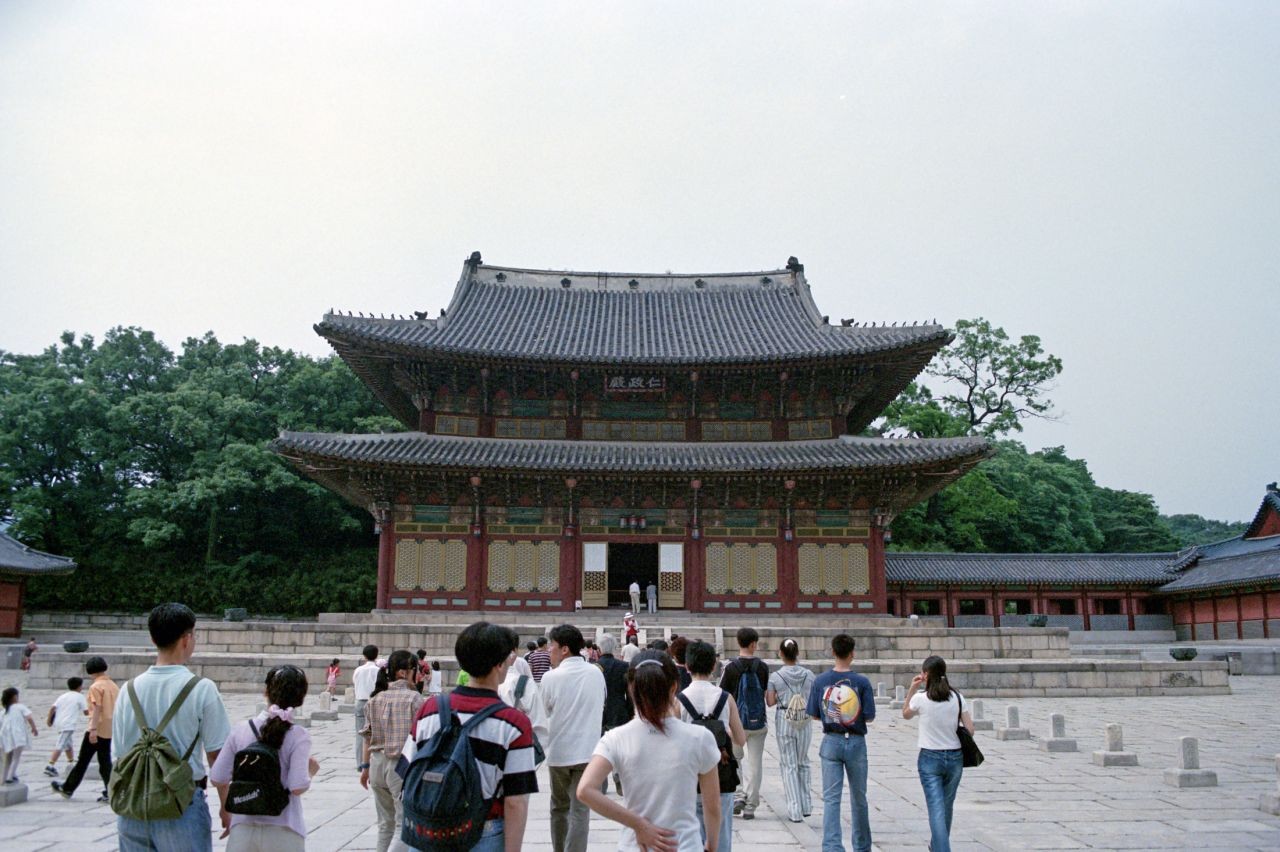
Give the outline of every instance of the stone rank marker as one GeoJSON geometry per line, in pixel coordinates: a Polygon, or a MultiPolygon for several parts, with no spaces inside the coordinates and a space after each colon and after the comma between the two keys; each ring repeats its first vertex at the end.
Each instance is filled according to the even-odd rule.
{"type": "Polygon", "coordinates": [[[1103,767],[1118,766],[1135,766],[1139,764],[1136,753],[1124,751],[1122,725],[1113,723],[1106,725],[1105,736],[1106,745],[1104,750],[1100,750],[1092,752],[1092,759],[1095,764],[1103,767]]]}
{"type": "Polygon", "coordinates": [[[21,782],[12,784],[0,784],[0,808],[18,805],[27,802],[28,798],[28,787],[26,783],[21,782]]]}
{"type": "Polygon", "coordinates": [[[1077,752],[1077,744],[1075,739],[1066,737],[1065,715],[1058,713],[1050,714],[1050,736],[1040,741],[1039,746],[1041,750],[1052,753],[1077,752]]]}
{"type": "Polygon", "coordinates": [[[1262,794],[1260,798],[1259,808],[1266,813],[1273,815],[1280,815],[1280,753],[1275,756],[1277,776],[1277,789],[1267,793],[1262,794]]]}
{"type": "Polygon", "coordinates": [[[986,718],[985,715],[984,702],[980,699],[976,699],[971,702],[971,717],[975,731],[990,731],[994,730],[994,721],[986,718]]]}
{"type": "Polygon", "coordinates": [[[896,709],[901,709],[905,704],[905,687],[901,685],[895,685],[895,696],[889,705],[891,710],[896,709]]]}
{"type": "Polygon", "coordinates": [[[887,699],[886,684],[882,681],[876,683],[875,694],[875,698],[879,701],[887,699]]]}
{"type": "Polygon", "coordinates": [[[1015,705],[1009,705],[1006,709],[1006,723],[1004,727],[995,729],[996,738],[1001,741],[1024,740],[1029,740],[1031,736],[1029,729],[1020,726],[1019,708],[1015,705]]]}
{"type": "Polygon", "coordinates": [[[1217,786],[1218,781],[1216,771],[1200,768],[1197,738],[1188,736],[1179,737],[1180,749],[1180,767],[1164,769],[1164,780],[1167,785],[1178,788],[1212,787],[1217,786]]]}

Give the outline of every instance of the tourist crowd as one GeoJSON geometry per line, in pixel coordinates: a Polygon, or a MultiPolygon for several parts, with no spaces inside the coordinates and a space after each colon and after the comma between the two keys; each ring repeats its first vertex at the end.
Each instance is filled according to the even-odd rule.
{"type": "MultiPolygon", "coordinates": [[[[738,656],[722,664],[713,645],[679,636],[640,648],[635,616],[627,613],[622,641],[604,632],[589,643],[577,627],[564,623],[523,647],[510,627],[479,621],[460,631],[454,649],[460,672],[455,689],[443,691],[439,664],[427,661],[425,651],[397,650],[383,658],[372,644],[351,674],[355,723],[354,757],[361,784],[373,793],[378,849],[520,850],[524,839],[530,794],[538,791],[537,768],[545,763],[550,784],[551,843],[555,852],[586,852],[592,810],[624,826],[618,849],[663,852],[729,852],[734,818],[753,820],[759,807],[764,745],[771,726],[775,735],[787,819],[797,823],[811,815],[813,798],[809,754],[814,722],[821,723],[820,760],[824,850],[843,850],[842,799],[848,786],[854,852],[871,849],[866,736],[877,712],[871,682],[853,669],[854,639],[843,633],[831,639],[832,668],[818,675],[799,663],[800,647],[790,638],[778,646],[782,666],[773,672],[759,656],[759,632],[749,627],[737,631],[738,656]]],[[[60,756],[72,765],[64,781],[51,781],[54,791],[70,799],[95,756],[117,826],[121,851],[211,849],[212,823],[206,797],[210,783],[218,793],[221,828],[229,850],[302,850],[307,833],[301,800],[318,768],[307,729],[293,722],[309,690],[306,674],[294,664],[272,667],[264,682],[265,709],[232,725],[214,681],[194,675],[187,666],[195,650],[195,616],[185,605],[169,602],[153,609],[147,622],[156,651],[155,664],[119,688],[101,656],[87,660],[88,694],[80,677],[72,677],[45,720],[59,736],[44,772],[55,778],[60,756]],[[84,717],[88,727],[75,754],[75,733],[84,717]]],[[[902,710],[904,718],[919,718],[917,766],[928,812],[931,850],[948,850],[953,806],[963,770],[961,738],[974,727],[938,656],[926,658],[902,710]]],[[[39,728],[14,687],[3,690],[0,729],[4,784],[16,783],[18,764],[39,728]]],[[[342,664],[336,658],[327,669],[324,691],[335,694],[342,664]]]]}

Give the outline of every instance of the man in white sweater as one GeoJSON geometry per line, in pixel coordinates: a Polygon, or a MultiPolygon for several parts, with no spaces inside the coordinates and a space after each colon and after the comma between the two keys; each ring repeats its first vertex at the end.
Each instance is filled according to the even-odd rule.
{"type": "Polygon", "coordinates": [[[544,746],[551,782],[551,832],[554,852],[585,852],[588,840],[589,808],[577,799],[576,790],[601,734],[606,685],[601,669],[579,656],[585,642],[579,628],[566,624],[554,628],[549,635],[549,649],[553,669],[543,676],[538,693],[545,728],[535,729],[544,746]]]}

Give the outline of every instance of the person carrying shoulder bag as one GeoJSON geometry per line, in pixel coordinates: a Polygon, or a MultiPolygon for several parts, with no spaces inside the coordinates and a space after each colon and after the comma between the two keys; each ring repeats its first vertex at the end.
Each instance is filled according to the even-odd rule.
{"type": "Polygon", "coordinates": [[[910,689],[910,698],[903,708],[903,719],[919,716],[918,735],[919,753],[917,766],[927,806],[931,837],[930,848],[935,852],[948,852],[954,802],[963,773],[964,759],[957,721],[972,735],[974,728],[969,712],[963,710],[960,694],[948,685],[944,658],[935,655],[927,658],[922,665],[922,671],[913,678],[910,689]]]}

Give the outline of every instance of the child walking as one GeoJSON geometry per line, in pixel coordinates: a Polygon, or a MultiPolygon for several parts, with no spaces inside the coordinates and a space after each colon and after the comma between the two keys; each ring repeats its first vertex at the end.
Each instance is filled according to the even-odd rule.
{"type": "Polygon", "coordinates": [[[338,658],[334,658],[329,665],[326,672],[326,691],[331,695],[335,695],[336,691],[338,678],[340,677],[341,671],[340,663],[338,658]]]}
{"type": "Polygon", "coordinates": [[[25,705],[18,703],[19,689],[10,686],[0,693],[0,707],[3,711],[3,715],[0,719],[0,749],[4,755],[2,776],[4,784],[18,784],[17,769],[23,750],[31,745],[33,737],[39,734],[30,710],[25,705]]]}
{"type": "Polygon", "coordinates": [[[50,728],[55,729],[59,738],[44,770],[45,774],[51,777],[57,777],[56,763],[60,753],[65,755],[69,767],[75,762],[74,745],[74,737],[80,719],[88,714],[87,701],[81,691],[83,680],[79,677],[72,677],[67,680],[67,691],[58,698],[50,709],[47,721],[50,728]]]}

